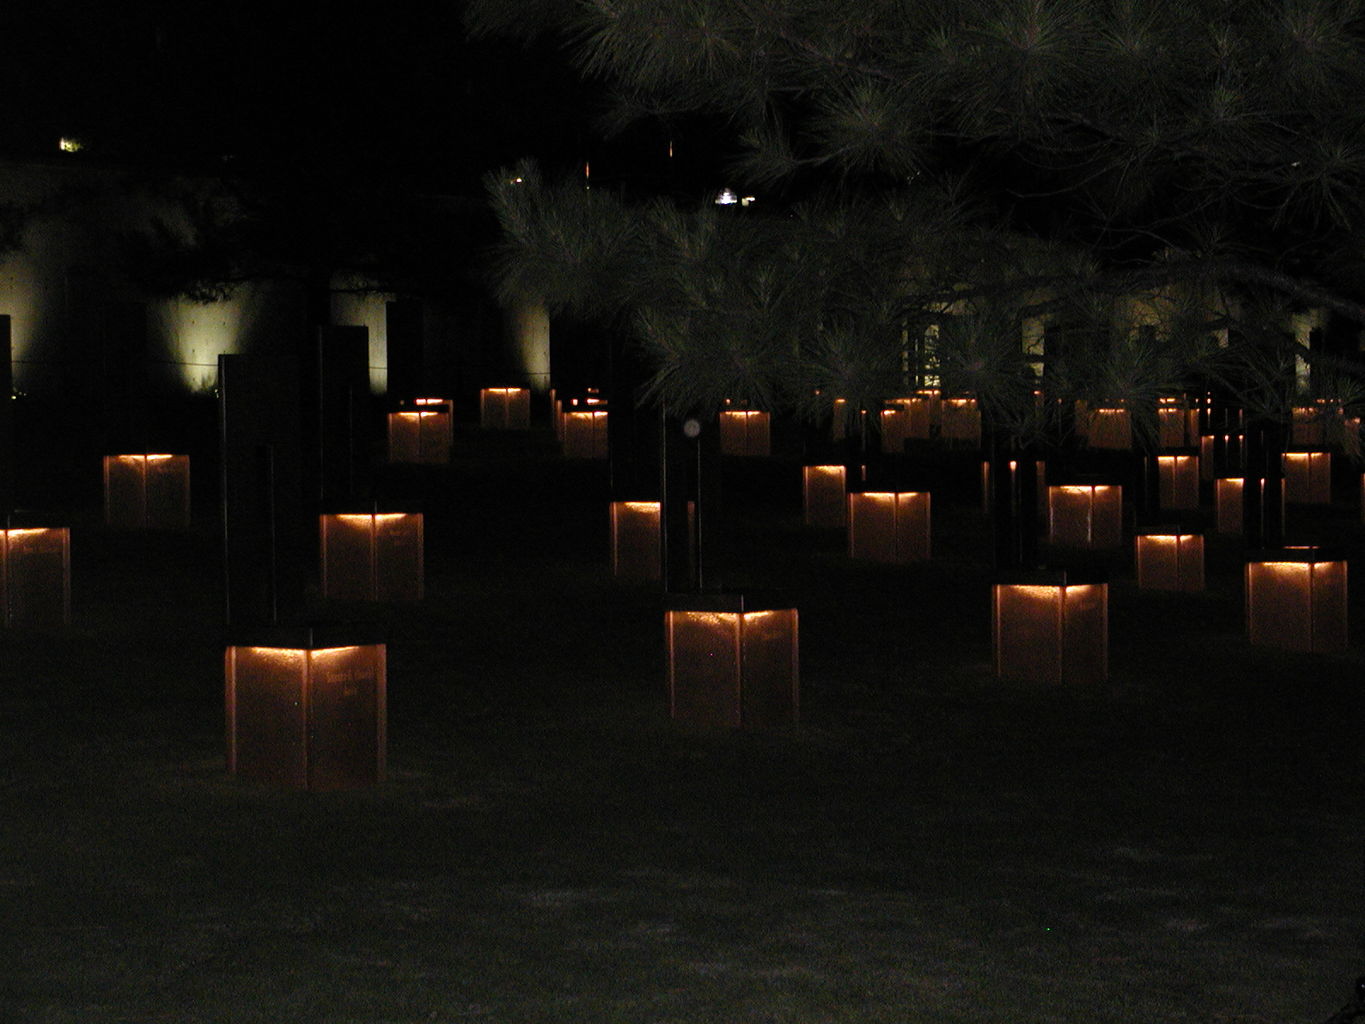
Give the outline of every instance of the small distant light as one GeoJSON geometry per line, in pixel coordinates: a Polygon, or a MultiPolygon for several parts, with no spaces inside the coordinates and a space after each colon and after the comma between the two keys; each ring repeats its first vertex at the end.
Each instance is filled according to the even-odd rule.
{"type": "Polygon", "coordinates": [[[515,184],[520,184],[524,182],[524,177],[518,176],[510,179],[510,183],[515,184]]]}
{"type": "Polygon", "coordinates": [[[75,153],[80,151],[83,147],[82,141],[74,137],[65,136],[59,139],[59,148],[61,152],[68,153],[75,153]]]}
{"type": "Polygon", "coordinates": [[[721,190],[715,200],[715,205],[732,205],[737,204],[739,200],[735,192],[728,187],[721,190]]]}
{"type": "Polygon", "coordinates": [[[740,205],[746,207],[753,204],[758,200],[753,196],[745,196],[740,199],[740,205]]]}

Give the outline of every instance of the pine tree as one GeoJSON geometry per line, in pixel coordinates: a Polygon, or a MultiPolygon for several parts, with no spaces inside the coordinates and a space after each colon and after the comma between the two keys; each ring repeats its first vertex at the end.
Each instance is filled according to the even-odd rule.
{"type": "Polygon", "coordinates": [[[490,176],[490,191],[506,232],[497,274],[503,293],[627,325],[654,361],[650,395],[677,408],[711,410],[724,398],[819,415],[831,394],[868,407],[906,389],[905,340],[942,325],[932,367],[945,387],[977,393],[996,436],[1011,448],[1057,438],[1067,419],[1036,414],[1032,393],[1039,383],[1019,344],[1020,323],[1034,316],[1066,329],[1065,355],[1051,350],[1044,385],[1050,397],[1153,408],[1156,394],[1195,385],[1225,389],[1258,421],[1283,427],[1298,396],[1279,373],[1297,357],[1316,360],[1315,381],[1340,401],[1355,400],[1355,364],[1295,348],[1283,335],[1289,309],[1318,306],[1356,324],[1365,322],[1364,137],[1358,97],[1365,82],[1365,19],[1350,0],[1203,0],[1177,5],[1152,0],[674,0],[471,0],[467,21],[476,31],[562,35],[584,74],[606,83],[616,103],[603,125],[614,130],[642,119],[711,118],[733,143],[729,173],[764,199],[745,211],[658,200],[641,205],[541,180],[529,166],[490,176]],[[1151,324],[1142,332],[1122,312],[1139,306],[1151,324]]]}

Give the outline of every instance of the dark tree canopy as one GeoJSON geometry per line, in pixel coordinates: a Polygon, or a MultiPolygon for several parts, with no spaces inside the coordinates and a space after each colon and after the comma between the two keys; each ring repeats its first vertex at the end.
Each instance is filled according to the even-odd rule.
{"type": "Polygon", "coordinates": [[[539,295],[554,306],[624,315],[660,361],[656,388],[682,389],[692,401],[728,393],[763,401],[805,395],[815,384],[884,395],[905,336],[968,302],[982,327],[944,341],[937,358],[961,388],[1020,391],[1018,343],[986,342],[1022,315],[1044,314],[1089,326],[1091,359],[1070,359],[1065,384],[1083,395],[1125,390],[1133,397],[1178,384],[1191,367],[1232,380],[1228,354],[1210,353],[1211,334],[1278,337],[1290,307],[1321,306],[1362,323],[1365,294],[1365,108],[1365,25],[1358,3],[1329,0],[1198,0],[1177,5],[1155,0],[667,0],[471,0],[467,19],[477,32],[560,38],[585,76],[605,83],[615,100],[602,128],[704,117],[724,129],[731,179],[761,197],[753,210],[626,209],[568,187],[539,185],[527,167],[489,179],[507,234],[499,275],[505,294],[539,295]],[[1106,336],[1124,295],[1162,299],[1159,351],[1150,337],[1106,336]]]}
{"type": "Polygon", "coordinates": [[[1297,267],[1348,254],[1361,227],[1365,113],[1357,101],[1365,82],[1365,26],[1356,3],[1331,0],[1166,3],[1159,0],[875,0],[851,5],[815,0],[597,0],[527,4],[474,0],[470,17],[481,29],[538,26],[565,34],[582,71],[611,84],[616,100],[612,124],[705,111],[725,121],[735,141],[736,173],[749,183],[801,190],[834,179],[846,187],[912,182],[926,175],[959,178],[998,214],[1023,227],[1136,256],[1163,248],[1265,252],[1272,245],[1297,267]]]}

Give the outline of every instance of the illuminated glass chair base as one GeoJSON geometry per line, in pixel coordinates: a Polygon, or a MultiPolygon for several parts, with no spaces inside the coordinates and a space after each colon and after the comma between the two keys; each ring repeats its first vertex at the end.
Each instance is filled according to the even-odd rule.
{"type": "Polygon", "coordinates": [[[1123,501],[1122,487],[1118,485],[1054,485],[1048,487],[1048,541],[1054,545],[1084,550],[1112,549],[1121,546],[1123,533],[1122,505],[1123,501]]]}
{"type": "Polygon", "coordinates": [[[1108,585],[1098,579],[1055,571],[1041,570],[1014,576],[994,584],[992,599],[993,652],[995,675],[1005,681],[1050,686],[1099,684],[1108,676],[1108,585]]]}
{"type": "Polygon", "coordinates": [[[414,602],[422,600],[424,593],[424,516],[420,513],[334,513],[319,516],[321,594],[324,599],[372,602],[414,602]]]}
{"type": "Polygon", "coordinates": [[[386,649],[384,644],[356,644],[353,637],[330,637],[316,630],[274,629],[225,649],[225,698],[228,772],[256,782],[303,790],[335,790],[372,786],[384,780],[386,768],[386,649]]]}
{"type": "Polygon", "coordinates": [[[1245,595],[1248,638],[1251,644],[1305,652],[1341,652],[1348,648],[1347,560],[1339,553],[1327,548],[1305,546],[1258,552],[1249,556],[1245,568],[1245,595]]]}
{"type": "Polygon", "coordinates": [[[721,454],[729,456],[763,457],[771,454],[770,413],[754,410],[726,410],[719,413],[719,433],[721,454]]]}
{"type": "Polygon", "coordinates": [[[1090,411],[1087,426],[1087,443],[1091,448],[1117,450],[1129,450],[1132,446],[1132,435],[1131,416],[1128,409],[1120,408],[1097,408],[1090,411]]]}
{"type": "Polygon", "coordinates": [[[1163,511],[1190,511],[1199,509],[1201,480],[1200,457],[1196,454],[1163,454],[1156,457],[1158,488],[1158,503],[1163,511]]]}
{"type": "Polygon", "coordinates": [[[818,528],[844,528],[847,523],[847,471],[845,465],[811,465],[803,467],[803,515],[805,525],[818,528]]]}
{"type": "Polygon", "coordinates": [[[480,425],[483,430],[525,431],[530,427],[530,389],[517,387],[492,387],[480,389],[480,425]]]}
{"type": "Polygon", "coordinates": [[[848,495],[848,553],[851,558],[893,563],[904,563],[926,560],[931,557],[931,495],[927,492],[855,492],[848,495]]]}
{"type": "Polygon", "coordinates": [[[1214,522],[1216,532],[1224,534],[1242,534],[1244,527],[1244,477],[1218,477],[1214,483],[1214,522]]]}
{"type": "Polygon", "coordinates": [[[1204,539],[1202,534],[1172,528],[1146,530],[1135,538],[1135,556],[1138,588],[1185,592],[1199,592],[1205,589],[1204,539]]]}
{"type": "Polygon", "coordinates": [[[665,615],[669,709],[673,720],[700,726],[745,729],[769,729],[796,724],[799,707],[798,610],[736,594],[671,595],[665,615]]]}
{"type": "Polygon", "coordinates": [[[1194,442],[1190,440],[1191,436],[1197,437],[1197,415],[1194,419],[1193,436],[1187,427],[1192,411],[1172,404],[1157,409],[1158,447],[1163,450],[1182,448],[1194,442]]]}
{"type": "Polygon", "coordinates": [[[982,421],[981,414],[976,398],[943,398],[939,400],[939,436],[941,440],[956,444],[979,445],[982,437],[982,421]]]}
{"type": "Polygon", "coordinates": [[[421,404],[389,413],[387,419],[388,457],[391,463],[432,464],[449,464],[453,443],[453,420],[449,403],[434,402],[421,404]]]}
{"type": "Polygon", "coordinates": [[[106,455],[103,460],[105,522],[108,526],[121,529],[151,529],[182,530],[190,526],[190,456],[165,454],[106,455]]]}
{"type": "Polygon", "coordinates": [[[64,527],[45,528],[11,528],[0,531],[0,610],[5,628],[55,628],[70,624],[70,548],[69,529],[64,527]]]}
{"type": "Polygon", "coordinates": [[[1302,451],[1298,452],[1285,452],[1282,457],[1283,478],[1284,482],[1283,491],[1286,502],[1297,504],[1330,504],[1332,499],[1332,466],[1331,451],[1302,451]]]}
{"type": "Polygon", "coordinates": [[[564,457],[576,459],[606,459],[609,453],[608,411],[603,408],[566,410],[561,417],[561,449],[564,457]]]}
{"type": "MultiPolygon", "coordinates": [[[[612,574],[619,581],[626,583],[646,583],[662,580],[662,516],[661,503],[657,501],[615,501],[610,504],[610,537],[612,574]]],[[[695,503],[688,501],[687,547],[689,552],[694,551],[695,503]]]]}

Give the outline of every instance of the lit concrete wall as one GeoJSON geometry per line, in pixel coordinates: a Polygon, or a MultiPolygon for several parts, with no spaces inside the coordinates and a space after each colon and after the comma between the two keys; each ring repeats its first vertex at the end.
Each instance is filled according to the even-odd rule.
{"type": "MultiPolygon", "coordinates": [[[[336,290],[331,297],[331,324],[339,326],[364,326],[368,329],[369,347],[369,368],[371,391],[376,394],[387,393],[388,357],[388,335],[386,305],[393,296],[379,293],[363,293],[346,290],[336,290]]],[[[340,288],[339,282],[333,285],[340,288]]]]}
{"type": "MultiPolygon", "coordinates": [[[[204,303],[181,298],[146,298],[120,272],[120,254],[114,241],[120,231],[139,229],[154,220],[172,232],[190,232],[177,207],[126,184],[118,172],[60,160],[27,164],[0,163],[0,193],[7,201],[26,205],[59,196],[80,197],[32,218],[25,228],[22,249],[0,257],[0,313],[11,317],[15,388],[24,392],[53,393],[76,374],[97,375],[105,342],[99,335],[100,311],[109,303],[137,304],[145,309],[148,374],[154,387],[203,391],[216,386],[218,356],[297,344],[306,328],[305,299],[300,286],[284,281],[239,284],[225,300],[204,303]]],[[[333,323],[367,325],[371,340],[371,382],[378,391],[385,387],[387,369],[384,297],[343,294],[332,298],[333,323]]]]}
{"type": "Polygon", "coordinates": [[[509,383],[529,385],[536,393],[544,394],[548,392],[551,382],[551,368],[550,349],[551,327],[549,316],[543,306],[527,305],[507,311],[508,328],[518,369],[523,376],[523,380],[509,383]]]}
{"type": "MultiPolygon", "coordinates": [[[[71,303],[69,270],[89,252],[89,241],[75,224],[54,218],[30,222],[25,228],[22,250],[0,256],[0,312],[11,316],[14,387],[21,391],[37,389],[60,378],[51,361],[67,328],[71,303]]],[[[0,169],[0,186],[7,201],[25,205],[42,201],[59,189],[78,181],[71,171],[59,166],[45,167],[6,166],[0,169]]]]}

